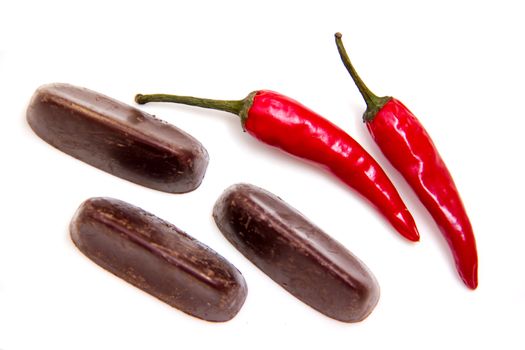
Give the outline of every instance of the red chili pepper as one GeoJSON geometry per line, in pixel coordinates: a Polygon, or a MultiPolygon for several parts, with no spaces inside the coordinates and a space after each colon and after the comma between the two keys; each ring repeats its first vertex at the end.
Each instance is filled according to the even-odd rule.
{"type": "Polygon", "coordinates": [[[244,129],[250,134],[264,143],[279,148],[292,155],[312,161],[326,168],[348,185],[356,190],[376,206],[379,210],[404,237],[413,241],[419,241],[419,235],[413,219],[392,183],[380,166],[357,142],[341,129],[295,100],[274,92],[262,90],[253,92],[244,99],[236,101],[223,101],[182,96],[158,94],[152,95],[137,95],[135,99],[137,103],[142,104],[149,102],[173,102],[221,110],[239,115],[244,129]]]}
{"type": "Polygon", "coordinates": [[[367,106],[363,118],[370,133],[377,144],[386,157],[408,182],[437,223],[453,254],[458,272],[465,284],[474,290],[478,285],[477,273],[478,265],[476,244],[471,224],[465,210],[460,196],[450,173],[430,137],[418,119],[399,101],[391,97],[379,97],[372,93],[362,81],[351,63],[343,45],[340,33],[336,33],[336,44],[342,60],[366,102],[367,106]]]}

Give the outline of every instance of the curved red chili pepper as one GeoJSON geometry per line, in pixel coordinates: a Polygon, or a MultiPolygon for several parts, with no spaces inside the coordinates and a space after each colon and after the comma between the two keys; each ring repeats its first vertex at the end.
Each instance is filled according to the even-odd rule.
{"type": "Polygon", "coordinates": [[[367,109],[363,117],[367,127],[373,138],[386,157],[408,182],[437,223],[453,254],[458,272],[465,284],[474,290],[478,283],[477,275],[478,265],[476,244],[471,224],[465,210],[459,194],[451,175],[429,135],[416,117],[399,101],[391,97],[378,97],[369,90],[360,78],[352,65],[341,41],[341,33],[336,33],[336,43],[343,62],[367,103],[367,109]]]}
{"type": "Polygon", "coordinates": [[[279,148],[292,155],[309,160],[326,168],[348,185],[356,190],[376,206],[379,210],[402,235],[411,241],[419,241],[419,235],[413,219],[392,183],[380,166],[357,142],[340,128],[293,99],[271,91],[262,90],[253,92],[244,100],[234,101],[222,101],[184,96],[158,94],[152,95],[137,95],[135,99],[137,103],[158,102],[174,102],[227,111],[239,115],[244,129],[250,134],[264,143],[279,148]]]}

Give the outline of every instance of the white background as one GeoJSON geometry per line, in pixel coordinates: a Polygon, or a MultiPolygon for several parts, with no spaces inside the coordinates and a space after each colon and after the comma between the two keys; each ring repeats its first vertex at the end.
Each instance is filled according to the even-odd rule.
{"type": "Polygon", "coordinates": [[[519,1],[281,1],[236,2],[224,1],[131,1],[113,4],[107,1],[71,2],[46,1],[3,4],[0,16],[0,144],[1,153],[0,306],[0,350],[33,349],[202,349],[335,348],[375,349],[379,348],[428,349],[492,347],[523,350],[525,343],[523,332],[525,309],[523,163],[525,115],[523,111],[524,53],[523,48],[525,28],[519,1]],[[327,173],[257,142],[244,132],[235,116],[183,106],[154,104],[140,107],[182,128],[200,140],[210,152],[210,162],[204,182],[196,191],[183,195],[166,194],[126,182],[65,155],[39,139],[25,123],[25,110],[32,93],[41,83],[64,82],[84,86],[132,104],[134,94],[160,92],[239,100],[255,89],[271,89],[293,97],[338,124],[359,141],[384,166],[417,221],[422,238],[416,245],[403,240],[367,203],[327,173]],[[198,320],[166,305],[98,267],[80,253],[70,241],[67,226],[79,203],[92,196],[110,196],[131,202],[179,226],[227,258],[242,271],[250,289],[245,305],[233,320],[219,325],[198,320]],[[381,287],[381,299],[371,316],[360,324],[346,324],[326,318],[290,295],[258,270],[223,238],[210,217],[214,201],[227,186],[239,182],[251,182],[280,196],[360,257],[376,275],[381,287]],[[458,278],[450,254],[433,221],[398,174],[390,166],[373,143],[360,119],[365,105],[339,59],[332,37],[339,30],[361,76],[376,93],[397,96],[417,115],[429,131],[454,176],[475,229],[479,253],[479,289],[469,291],[458,278]]]}

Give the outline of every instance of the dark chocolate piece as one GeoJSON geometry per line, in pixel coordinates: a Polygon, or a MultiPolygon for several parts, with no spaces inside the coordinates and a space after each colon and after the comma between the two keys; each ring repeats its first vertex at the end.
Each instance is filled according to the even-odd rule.
{"type": "Polygon", "coordinates": [[[344,247],[306,219],[303,215],[276,196],[260,188],[246,184],[239,184],[229,187],[216,202],[213,213],[216,224],[227,239],[242,253],[258,267],[276,282],[296,297],[325,315],[344,322],[358,322],[367,317],[373,310],[379,299],[379,287],[373,275],[364,264],[344,247]]]}
{"type": "Polygon", "coordinates": [[[147,187],[171,193],[181,193],[193,190],[199,186],[204,176],[208,162],[208,153],[198,141],[183,131],[140,110],[98,93],[87,89],[65,84],[50,84],[39,87],[34,94],[27,111],[27,121],[36,134],[56,148],[76,158],[114,175],[147,187]]]}
{"type": "Polygon", "coordinates": [[[247,290],[244,278],[236,268],[213,250],[183,232],[173,225],[139,208],[119,200],[108,198],[91,198],[84,202],[77,211],[70,225],[70,234],[75,245],[89,258],[99,265],[121,278],[172,306],[201,319],[219,322],[229,320],[235,316],[245,301],[247,290]]]}

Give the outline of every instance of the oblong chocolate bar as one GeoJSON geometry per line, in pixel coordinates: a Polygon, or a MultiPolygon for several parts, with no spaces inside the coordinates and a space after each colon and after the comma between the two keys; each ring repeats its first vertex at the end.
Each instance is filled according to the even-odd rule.
{"type": "Polygon", "coordinates": [[[325,315],[344,322],[358,322],[367,317],[373,310],[379,299],[379,287],[374,277],[365,265],[345,248],[309,221],[300,213],[278,197],[260,188],[246,184],[237,184],[228,188],[216,202],[213,213],[216,224],[227,239],[242,253],[258,267],[276,282],[296,297],[325,315]]]}
{"type": "Polygon", "coordinates": [[[96,92],[67,84],[50,84],[39,87],[34,94],[27,110],[27,121],[36,134],[56,148],[76,158],[114,175],[150,188],[172,193],[181,193],[193,190],[199,186],[204,176],[208,162],[208,154],[204,147],[194,138],[183,131],[140,110],[96,92]]]}
{"type": "Polygon", "coordinates": [[[139,208],[120,200],[109,198],[91,198],[84,202],[77,211],[70,225],[70,234],[75,245],[89,258],[99,265],[121,278],[176,308],[204,320],[220,322],[229,320],[235,316],[245,301],[247,290],[244,278],[236,268],[213,250],[183,232],[173,225],[139,208]]]}

